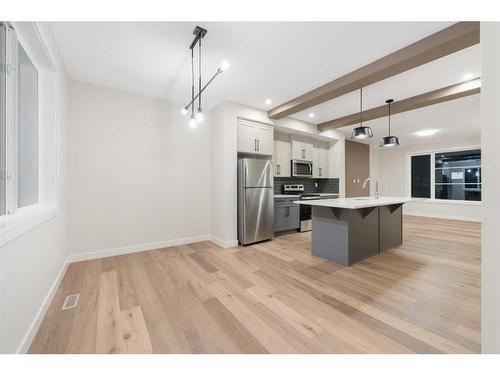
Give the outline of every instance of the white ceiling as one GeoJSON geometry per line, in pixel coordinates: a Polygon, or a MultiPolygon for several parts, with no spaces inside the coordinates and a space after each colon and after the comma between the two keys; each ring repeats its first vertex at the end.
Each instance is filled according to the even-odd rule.
{"type": "MultiPolygon", "coordinates": [[[[53,22],[52,29],[68,74],[73,79],[149,96],[167,98],[182,105],[186,103],[190,95],[190,55],[188,47],[193,38],[192,31],[197,24],[209,31],[203,42],[203,75],[205,81],[214,73],[222,60],[227,59],[231,65],[207,90],[203,98],[204,105],[209,108],[224,100],[228,100],[267,110],[427,36],[451,24],[446,22],[237,22],[53,22]],[[271,99],[273,104],[265,105],[265,99],[271,99]]],[[[382,105],[389,96],[398,100],[459,82],[465,73],[480,76],[479,45],[467,49],[364,88],[364,109],[382,105]]],[[[408,123],[412,131],[433,122],[450,132],[469,131],[471,127],[456,125],[479,113],[478,95],[476,99],[467,98],[395,116],[394,122],[408,123]],[[438,108],[457,110],[463,115],[459,118],[438,108]],[[463,107],[456,103],[469,103],[463,107]]],[[[353,92],[292,116],[310,122],[317,123],[356,112],[359,108],[359,92],[353,92]],[[313,119],[308,116],[310,112],[316,113],[313,119]]],[[[378,119],[373,124],[385,123],[387,119],[378,119]]],[[[476,133],[479,134],[478,116],[476,133]]]]}
{"type": "Polygon", "coordinates": [[[190,94],[190,56],[188,47],[193,38],[192,31],[197,24],[207,29],[208,33],[203,42],[203,71],[205,79],[214,74],[221,60],[226,59],[231,63],[231,68],[214,82],[204,97],[205,104],[210,108],[225,99],[264,109],[288,100],[450,25],[445,22],[398,23],[388,22],[305,22],[301,23],[279,22],[240,22],[236,23],[210,22],[53,22],[52,28],[66,68],[71,78],[149,96],[164,97],[180,103],[186,102],[190,94]],[[273,105],[267,106],[263,103],[267,97],[273,100],[273,105]]]}

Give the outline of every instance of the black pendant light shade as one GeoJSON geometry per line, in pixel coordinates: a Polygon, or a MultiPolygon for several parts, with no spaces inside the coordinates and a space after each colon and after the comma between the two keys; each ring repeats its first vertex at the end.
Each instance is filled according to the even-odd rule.
{"type": "Polygon", "coordinates": [[[398,137],[394,136],[387,136],[382,138],[380,143],[380,147],[395,147],[400,145],[398,137]]]}
{"type": "Polygon", "coordinates": [[[365,139],[373,137],[373,132],[371,128],[363,125],[363,113],[362,98],[363,100],[362,92],[363,88],[360,88],[360,118],[361,116],[360,122],[360,126],[359,126],[352,130],[351,139],[365,139]]]}
{"type": "Polygon", "coordinates": [[[353,129],[352,133],[351,138],[356,139],[365,139],[373,137],[373,132],[371,128],[366,126],[360,126],[353,129]]]}
{"type": "Polygon", "coordinates": [[[391,110],[391,104],[393,101],[393,99],[389,99],[385,101],[388,105],[388,130],[389,128],[388,136],[382,138],[380,142],[380,147],[396,147],[400,145],[399,140],[397,136],[391,136],[390,134],[390,130],[391,110]]]}

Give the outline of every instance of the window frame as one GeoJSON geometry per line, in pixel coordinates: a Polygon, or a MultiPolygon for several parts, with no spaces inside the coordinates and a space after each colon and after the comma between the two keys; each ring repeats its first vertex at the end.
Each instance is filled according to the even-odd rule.
{"type": "Polygon", "coordinates": [[[37,64],[34,55],[30,49],[17,34],[15,29],[8,25],[15,34],[14,39],[8,40],[15,45],[13,46],[8,43],[8,56],[13,55],[8,59],[7,64],[13,66],[11,69],[15,70],[15,80],[8,80],[6,94],[6,109],[7,113],[6,132],[6,212],[0,218],[4,218],[13,215],[20,209],[19,204],[18,186],[19,180],[19,110],[20,106],[19,99],[19,45],[23,49],[37,73],[37,152],[37,202],[20,208],[27,208],[38,205],[40,201],[40,141],[39,137],[40,123],[40,68],[37,64]]]}
{"type": "MultiPolygon", "coordinates": [[[[38,73],[37,82],[37,120],[38,135],[37,140],[38,178],[38,202],[21,208],[17,208],[17,186],[9,187],[16,193],[15,204],[11,202],[9,207],[16,207],[15,211],[0,216],[0,248],[4,245],[54,217],[59,213],[59,155],[58,150],[59,104],[59,95],[61,77],[58,73],[60,66],[56,64],[51,52],[56,52],[50,32],[44,25],[33,22],[3,22],[15,30],[17,37],[17,41],[23,48],[38,73]]],[[[9,152],[13,151],[12,144],[16,145],[15,152],[17,156],[17,138],[16,143],[11,143],[9,152]]],[[[17,182],[17,168],[15,174],[17,182]]]]}
{"type": "Polygon", "coordinates": [[[411,176],[411,157],[421,155],[430,155],[431,171],[430,181],[431,185],[431,198],[412,198],[416,200],[428,203],[446,204],[465,205],[482,205],[482,196],[480,201],[464,200],[438,199],[435,198],[435,153],[444,153],[458,151],[463,151],[477,149],[481,149],[480,145],[475,144],[469,146],[449,148],[445,148],[431,149],[426,151],[410,152],[406,152],[406,188],[407,196],[411,198],[411,189],[412,185],[411,176]]]}

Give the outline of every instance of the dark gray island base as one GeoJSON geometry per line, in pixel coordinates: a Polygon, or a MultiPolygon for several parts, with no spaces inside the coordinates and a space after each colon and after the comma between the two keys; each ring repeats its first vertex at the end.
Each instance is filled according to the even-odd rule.
{"type": "Polygon", "coordinates": [[[369,207],[356,209],[312,206],[312,254],[344,265],[349,266],[366,258],[376,255],[385,250],[402,245],[402,203],[393,205],[369,207]]]}
{"type": "Polygon", "coordinates": [[[403,204],[412,200],[411,198],[401,197],[387,197],[364,197],[331,199],[323,200],[295,201],[296,204],[310,205],[312,209],[312,254],[337,263],[348,266],[402,244],[403,238],[402,208],[403,204]]]}

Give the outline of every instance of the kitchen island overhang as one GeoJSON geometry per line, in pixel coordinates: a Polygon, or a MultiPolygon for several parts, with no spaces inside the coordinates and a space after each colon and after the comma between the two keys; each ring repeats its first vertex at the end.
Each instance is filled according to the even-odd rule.
{"type": "Polygon", "coordinates": [[[297,201],[293,203],[310,205],[312,209],[312,254],[343,265],[349,266],[369,257],[379,254],[384,251],[401,245],[403,240],[402,209],[403,204],[412,200],[411,198],[397,197],[360,197],[356,198],[348,198],[302,201],[297,201]]]}

